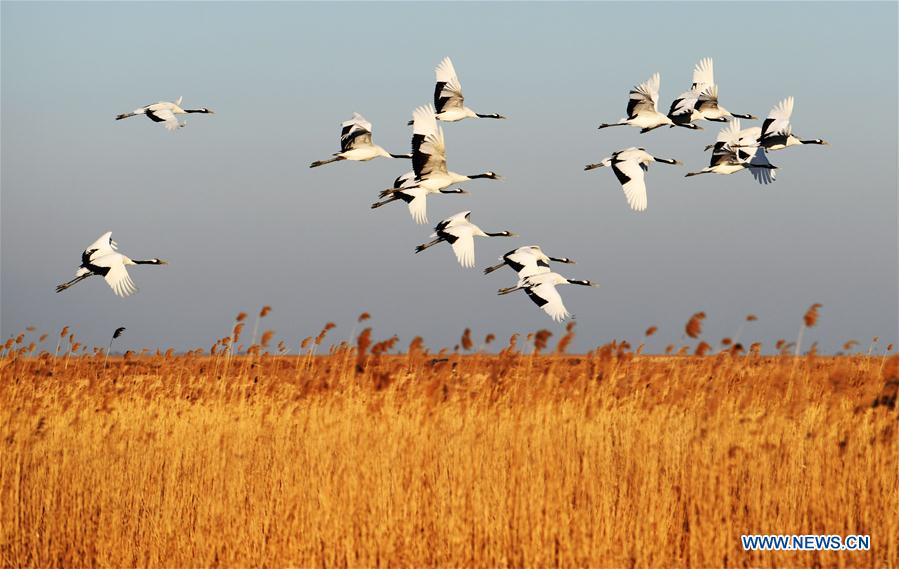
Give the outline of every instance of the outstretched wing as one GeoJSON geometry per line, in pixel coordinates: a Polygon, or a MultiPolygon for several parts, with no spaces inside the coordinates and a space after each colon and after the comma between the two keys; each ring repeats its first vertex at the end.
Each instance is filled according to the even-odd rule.
{"type": "Polygon", "coordinates": [[[535,286],[526,288],[525,291],[533,302],[543,309],[545,313],[551,317],[553,321],[559,322],[570,316],[562,301],[562,299],[555,286],[549,283],[543,283],[535,286]]]}
{"type": "Polygon", "coordinates": [[[452,227],[469,222],[471,211],[463,211],[443,220],[435,227],[435,231],[439,232],[451,227],[452,227]]]}
{"type": "Polygon", "coordinates": [[[110,252],[114,252],[117,248],[116,242],[111,239],[111,230],[102,235],[94,242],[85,249],[85,252],[89,250],[110,252]]]}
{"type": "Polygon", "coordinates": [[[185,125],[179,122],[173,112],[169,109],[161,109],[159,110],[147,110],[145,115],[155,122],[162,122],[164,126],[167,130],[174,131],[185,125]]]}
{"type": "Polygon", "coordinates": [[[755,181],[763,185],[773,183],[776,179],[776,170],[765,166],[771,166],[763,147],[755,147],[754,152],[749,159],[749,169],[751,174],[755,181]]]}
{"type": "Polygon", "coordinates": [[[535,261],[524,266],[518,273],[518,277],[521,279],[551,272],[551,269],[543,264],[535,261]]]}
{"type": "Polygon", "coordinates": [[[126,270],[123,256],[117,253],[113,253],[93,260],[92,264],[98,267],[104,267],[108,268],[104,278],[115,294],[121,297],[127,297],[137,291],[137,289],[126,270]]]}
{"type": "Polygon", "coordinates": [[[423,224],[427,223],[427,191],[421,188],[413,188],[401,190],[397,193],[407,204],[409,212],[417,224],[423,224]]]}
{"type": "Polygon", "coordinates": [[[694,91],[687,91],[678,96],[671,104],[668,116],[673,117],[683,115],[692,115],[693,110],[698,101],[698,94],[694,91]]]}
{"type": "Polygon", "coordinates": [[[739,119],[733,119],[721,130],[717,136],[710,161],[710,167],[727,164],[738,164],[745,161],[746,157],[741,159],[739,155],[740,152],[751,154],[754,151],[751,144],[749,148],[742,148],[741,143],[743,133],[741,130],[741,124],[739,119]]]}
{"type": "Polygon", "coordinates": [[[372,141],[371,131],[372,127],[371,123],[358,113],[354,112],[351,119],[341,123],[342,128],[341,133],[341,152],[345,152],[358,147],[363,146],[370,145],[372,141]]]}
{"type": "Polygon", "coordinates": [[[521,247],[504,255],[502,258],[506,264],[510,266],[518,275],[520,279],[544,272],[548,272],[548,265],[535,255],[530,247],[521,247]]]}
{"type": "Polygon", "coordinates": [[[741,133],[741,123],[739,119],[732,119],[719,133],[716,139],[716,142],[722,142],[727,145],[734,145],[740,139],[741,133]]]}
{"type": "Polygon", "coordinates": [[[647,197],[644,177],[645,167],[642,163],[635,159],[631,159],[619,160],[617,157],[612,160],[612,169],[621,184],[629,206],[636,211],[644,211],[647,206],[647,197]]]}
{"type": "Polygon", "coordinates": [[[464,227],[450,227],[442,231],[456,238],[451,241],[451,245],[458,261],[462,267],[470,268],[475,266],[474,237],[469,225],[464,227]]]}
{"type": "Polygon", "coordinates": [[[762,126],[762,137],[778,134],[789,134],[791,129],[790,122],[790,118],[793,110],[794,98],[789,96],[772,108],[762,126]]]}
{"type": "Polygon", "coordinates": [[[103,234],[93,243],[86,248],[85,249],[82,254],[82,264],[86,264],[93,259],[115,252],[117,245],[111,238],[111,231],[103,234]]]}
{"type": "Polygon", "coordinates": [[[660,74],[656,72],[653,76],[643,83],[633,88],[629,93],[629,101],[627,109],[628,118],[632,118],[641,112],[648,111],[657,111],[657,104],[660,85],[660,74]]]}
{"type": "Polygon", "coordinates": [[[695,65],[693,73],[693,81],[691,90],[702,91],[711,86],[714,85],[714,79],[713,60],[710,58],[704,58],[695,65]]]}
{"type": "Polygon", "coordinates": [[[739,159],[737,155],[738,149],[734,149],[727,145],[721,142],[717,142],[714,147],[710,161],[710,167],[714,167],[719,165],[740,164],[743,160],[739,159]]]}
{"type": "Polygon", "coordinates": [[[462,88],[453,65],[449,57],[445,57],[435,69],[436,81],[434,96],[434,106],[437,113],[441,113],[449,109],[464,107],[464,97],[462,92],[462,88]]]}
{"type": "Polygon", "coordinates": [[[745,129],[742,129],[737,135],[736,141],[731,143],[731,146],[736,147],[746,147],[750,153],[754,152],[755,148],[759,146],[759,142],[761,134],[761,128],[756,126],[745,129]]]}
{"type": "Polygon", "coordinates": [[[413,169],[417,178],[422,178],[435,173],[447,173],[443,130],[437,126],[434,108],[429,105],[416,108],[413,114],[413,133],[412,144],[413,156],[412,161],[413,169]]]}
{"type": "Polygon", "coordinates": [[[393,188],[396,189],[406,188],[410,186],[414,185],[415,176],[415,172],[408,172],[397,177],[394,181],[393,188]]]}
{"type": "Polygon", "coordinates": [[[698,95],[695,102],[695,109],[700,112],[712,111],[718,108],[718,88],[715,84],[707,87],[701,92],[698,95]]]}

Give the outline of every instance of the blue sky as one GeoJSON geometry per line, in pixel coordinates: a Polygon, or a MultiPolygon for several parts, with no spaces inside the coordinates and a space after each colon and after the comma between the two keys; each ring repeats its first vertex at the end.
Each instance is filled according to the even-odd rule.
{"type": "Polygon", "coordinates": [[[430,228],[413,224],[403,206],[368,209],[380,191],[410,167],[397,160],[334,164],[310,171],[308,163],[338,150],[339,123],[358,110],[374,123],[374,140],[394,152],[408,152],[411,110],[431,100],[434,65],[451,55],[472,108],[507,115],[507,121],[470,120],[444,126],[450,169],[469,174],[493,169],[507,180],[466,183],[470,196],[438,196],[428,201],[431,222],[465,209],[486,230],[512,229],[521,239],[482,239],[475,244],[479,270],[513,247],[537,243],[553,255],[573,257],[578,264],[558,267],[565,276],[598,280],[600,289],[560,288],[578,323],[577,351],[617,338],[637,340],[647,326],[658,325],[651,349],[682,341],[683,325],[694,311],[705,310],[707,340],[733,335],[748,312],[760,318],[743,333],[743,340],[795,339],[804,310],[813,302],[824,303],[820,325],[804,337],[833,352],[847,339],[897,340],[897,5],[893,3],[555,3],[551,4],[99,3],[2,3],[2,289],[2,332],[5,337],[31,324],[48,331],[71,325],[88,344],[102,345],[119,324],[129,327],[120,347],[206,347],[227,332],[237,311],[274,306],[266,324],[292,345],[330,320],[338,323],[335,338],[347,338],[359,311],[371,311],[377,337],[399,334],[404,345],[418,334],[432,347],[455,344],[465,327],[503,337],[544,327],[561,331],[523,295],[496,297],[495,289],[515,283],[511,270],[487,275],[459,268],[447,246],[412,255],[413,246],[428,240],[430,228]],[[626,128],[597,131],[595,125],[623,117],[629,87],[661,72],[661,108],[689,86],[694,63],[713,56],[723,106],[762,116],[781,98],[795,96],[794,130],[805,138],[823,137],[833,145],[792,148],[770,155],[780,168],[776,184],[761,188],[749,175],[682,177],[708,164],[702,148],[713,141],[720,125],[705,122],[703,132],[663,129],[644,135],[626,128]],[[170,266],[132,268],[139,294],[120,300],[97,278],[57,295],[52,287],[72,277],[82,249],[107,229],[130,257],[166,257],[170,266]],[[650,209],[641,214],[630,211],[611,171],[583,172],[583,166],[631,145],[684,161],[682,168],[654,164],[647,176],[650,209]],[[214,116],[191,115],[187,127],[173,134],[140,117],[118,122],[113,116],[151,102],[182,96],[186,107],[212,107],[214,116]],[[633,29],[638,11],[645,28],[633,29]]]}

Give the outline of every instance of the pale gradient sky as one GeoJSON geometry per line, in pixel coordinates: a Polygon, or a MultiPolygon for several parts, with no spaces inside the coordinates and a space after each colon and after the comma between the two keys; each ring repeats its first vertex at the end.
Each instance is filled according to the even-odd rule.
{"type": "Polygon", "coordinates": [[[274,307],[265,324],[292,345],[331,319],[339,325],[332,338],[347,338],[360,311],[371,311],[376,337],[422,335],[430,347],[453,346],[465,327],[500,337],[544,327],[562,332],[522,294],[497,298],[495,289],[515,283],[510,269],[484,277],[479,270],[511,248],[539,242],[548,253],[578,260],[558,272],[601,282],[601,288],[561,287],[567,307],[577,316],[579,352],[618,337],[637,342],[646,326],[660,326],[650,349],[681,341],[684,323],[697,309],[707,312],[706,339],[733,335],[748,312],[760,316],[743,334],[744,341],[795,339],[804,310],[813,302],[823,302],[821,323],[804,337],[831,352],[847,339],[897,341],[897,3],[432,4],[216,3],[2,3],[2,333],[5,337],[31,324],[46,332],[72,325],[85,343],[104,345],[117,325],[129,328],[118,347],[206,347],[227,332],[237,311],[274,307]],[[477,241],[477,270],[461,269],[445,244],[415,256],[412,247],[427,240],[431,228],[415,225],[402,205],[369,210],[379,191],[410,166],[397,160],[334,164],[310,171],[308,163],[338,150],[339,123],[358,110],[374,123],[374,140],[394,152],[408,152],[410,111],[432,99],[434,65],[450,54],[473,109],[507,115],[509,121],[473,120],[444,125],[450,169],[468,174],[494,169],[506,182],[474,181],[464,185],[473,195],[429,198],[431,224],[460,210],[473,210],[472,220],[487,230],[512,229],[523,237],[477,241]],[[770,155],[780,169],[776,184],[762,188],[746,173],[685,179],[682,174],[708,165],[703,150],[721,127],[709,122],[701,132],[661,129],[643,136],[629,127],[597,131],[596,124],[623,117],[628,89],[659,71],[663,107],[690,85],[692,66],[705,55],[713,57],[723,106],[761,116],[787,95],[795,96],[794,130],[805,138],[823,137],[833,145],[792,148],[770,155]],[[131,269],[140,293],[122,301],[98,277],[57,295],[53,286],[71,278],[83,248],[107,229],[132,258],[163,257],[171,265],[131,269]],[[648,174],[649,210],[632,213],[611,171],[583,172],[582,167],[627,146],[643,146],[656,155],[681,159],[686,166],[653,165],[648,174]],[[116,122],[115,114],[181,95],[186,107],[208,106],[218,114],[189,116],[189,126],[173,134],[141,117],[116,122]],[[646,29],[632,29],[638,11],[646,29]],[[455,25],[439,23],[449,13],[455,25]]]}

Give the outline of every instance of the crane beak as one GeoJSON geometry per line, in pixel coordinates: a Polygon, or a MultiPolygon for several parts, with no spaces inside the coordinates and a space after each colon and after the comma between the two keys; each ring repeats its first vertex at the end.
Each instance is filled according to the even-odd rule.
{"type": "Polygon", "coordinates": [[[159,259],[159,264],[161,265],[165,265],[169,264],[168,261],[161,259],[159,259]]]}

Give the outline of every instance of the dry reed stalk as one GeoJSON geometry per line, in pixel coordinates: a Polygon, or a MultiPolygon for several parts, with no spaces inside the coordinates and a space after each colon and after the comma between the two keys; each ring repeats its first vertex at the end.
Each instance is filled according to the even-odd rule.
{"type": "Polygon", "coordinates": [[[271,307],[267,305],[264,305],[258,314],[257,318],[255,319],[250,346],[255,345],[258,331],[259,324],[260,320],[266,317],[271,311],[271,307]]]}

